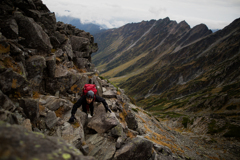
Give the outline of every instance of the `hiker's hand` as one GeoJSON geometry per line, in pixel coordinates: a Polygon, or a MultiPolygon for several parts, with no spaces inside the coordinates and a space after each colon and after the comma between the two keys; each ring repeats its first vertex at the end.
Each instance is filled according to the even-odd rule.
{"type": "Polygon", "coordinates": [[[106,113],[109,112],[111,113],[112,111],[108,108],[106,108],[106,113]]]}
{"type": "Polygon", "coordinates": [[[73,123],[75,119],[76,119],[74,115],[73,114],[69,120],[70,123],[73,123]]]}

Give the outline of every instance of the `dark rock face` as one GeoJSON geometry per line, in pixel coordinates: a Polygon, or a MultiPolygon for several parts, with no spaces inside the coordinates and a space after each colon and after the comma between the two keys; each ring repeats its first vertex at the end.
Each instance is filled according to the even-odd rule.
{"type": "Polygon", "coordinates": [[[114,159],[124,160],[139,159],[150,159],[152,155],[151,153],[151,149],[153,146],[152,142],[150,142],[150,141],[137,137],[131,140],[121,148],[118,151],[117,149],[115,156],[114,154],[114,159]]]}
{"type": "Polygon", "coordinates": [[[37,101],[33,99],[28,98],[24,99],[21,99],[19,102],[20,107],[22,107],[25,114],[26,114],[27,118],[29,118],[32,122],[36,121],[39,117],[40,116],[39,113],[39,105],[38,101],[37,101]]]}
{"type": "Polygon", "coordinates": [[[92,160],[96,159],[92,157],[87,157],[83,156],[81,152],[77,149],[73,149],[71,145],[67,144],[66,142],[61,139],[53,137],[45,136],[44,134],[37,132],[32,132],[28,131],[22,127],[18,126],[9,126],[9,124],[4,124],[1,120],[0,125],[0,131],[1,129],[0,136],[1,143],[0,146],[0,152],[6,154],[1,154],[0,158],[3,159],[7,158],[8,159],[18,159],[16,158],[25,159],[30,159],[34,158],[43,160],[46,159],[46,155],[54,159],[67,160],[65,159],[74,160],[92,160]],[[11,134],[14,133],[16,134],[11,134]]]}
{"type": "Polygon", "coordinates": [[[126,121],[128,125],[129,128],[135,130],[138,128],[138,125],[136,120],[134,114],[132,114],[131,112],[127,114],[126,121]]]}
{"type": "Polygon", "coordinates": [[[1,22],[2,23],[1,25],[3,28],[1,30],[2,33],[8,37],[5,38],[14,39],[18,38],[18,34],[19,34],[18,30],[18,26],[16,20],[14,19],[11,19],[1,22]]]}
{"type": "Polygon", "coordinates": [[[103,105],[99,106],[95,109],[96,114],[97,113],[90,121],[87,126],[89,126],[87,127],[93,129],[99,133],[103,133],[118,125],[119,122],[118,121],[115,115],[116,114],[110,113],[106,113],[105,109],[104,109],[103,105]]]}
{"type": "Polygon", "coordinates": [[[31,48],[36,48],[48,52],[46,53],[50,53],[52,46],[50,42],[50,39],[47,34],[43,31],[42,27],[37,24],[32,18],[22,17],[24,16],[21,16],[17,17],[17,20],[19,28],[19,35],[25,38],[25,39],[23,42],[24,45],[31,48]]]}
{"type": "Polygon", "coordinates": [[[43,76],[43,72],[44,68],[48,67],[46,65],[46,61],[44,57],[36,55],[37,56],[33,56],[26,61],[26,70],[28,74],[28,76],[27,76],[30,81],[30,83],[34,86],[39,86],[42,80],[43,76]]]}
{"type": "Polygon", "coordinates": [[[6,94],[10,94],[14,97],[31,96],[32,94],[32,90],[29,86],[30,83],[22,76],[19,74],[15,72],[11,69],[7,69],[6,71],[1,73],[0,76],[0,85],[2,92],[6,94]]]}

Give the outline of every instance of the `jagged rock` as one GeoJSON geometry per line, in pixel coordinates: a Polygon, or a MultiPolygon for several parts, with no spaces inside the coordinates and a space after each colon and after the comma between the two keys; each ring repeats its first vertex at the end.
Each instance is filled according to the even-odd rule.
{"type": "Polygon", "coordinates": [[[46,96],[41,98],[46,101],[44,105],[46,107],[50,110],[52,111],[56,111],[57,110],[61,107],[62,114],[63,114],[70,110],[72,105],[72,103],[67,100],[58,98],[54,96],[46,96]]]}
{"type": "Polygon", "coordinates": [[[1,31],[4,35],[6,38],[10,39],[14,39],[18,38],[18,27],[17,23],[15,19],[9,19],[6,21],[1,23],[5,23],[0,25],[3,27],[1,27],[1,31]]]}
{"type": "Polygon", "coordinates": [[[30,119],[25,119],[23,122],[22,126],[28,130],[28,131],[32,131],[32,125],[30,121],[30,119]]]}
{"type": "Polygon", "coordinates": [[[154,145],[154,149],[158,152],[166,156],[172,156],[172,151],[166,146],[158,145],[154,145]]]}
{"type": "Polygon", "coordinates": [[[0,100],[1,108],[5,109],[3,110],[14,111],[16,107],[10,99],[4,94],[3,94],[1,90],[0,91],[0,100]]]}
{"type": "Polygon", "coordinates": [[[88,72],[92,71],[91,70],[91,63],[87,60],[89,59],[81,58],[74,58],[74,64],[80,69],[87,69],[88,72]]]}
{"type": "Polygon", "coordinates": [[[32,96],[32,90],[29,86],[29,82],[21,75],[15,72],[11,69],[8,69],[6,70],[0,74],[0,89],[1,89],[3,93],[7,94],[12,97],[32,96]]]}
{"type": "Polygon", "coordinates": [[[54,34],[55,38],[56,37],[60,44],[62,44],[65,40],[66,42],[67,38],[66,35],[62,34],[58,31],[57,30],[54,34]]]}
{"type": "Polygon", "coordinates": [[[67,55],[70,60],[74,59],[73,58],[73,52],[71,44],[71,42],[68,38],[65,43],[64,41],[64,44],[62,44],[61,49],[65,52],[66,52],[67,55]]]}
{"type": "Polygon", "coordinates": [[[14,5],[19,8],[23,10],[28,9],[36,9],[36,7],[32,0],[28,0],[26,4],[26,1],[24,0],[20,0],[18,1],[13,1],[14,5]]]}
{"type": "Polygon", "coordinates": [[[45,58],[47,59],[46,60],[47,69],[49,77],[53,78],[54,76],[55,78],[56,61],[56,56],[54,55],[50,57],[45,58]]]}
{"type": "Polygon", "coordinates": [[[12,124],[19,124],[19,122],[15,114],[12,113],[8,111],[1,109],[0,110],[0,121],[2,121],[12,124]]]}
{"type": "Polygon", "coordinates": [[[128,112],[126,117],[126,121],[128,126],[128,128],[135,130],[138,128],[138,124],[135,118],[135,115],[133,113],[129,112],[128,112]]]}
{"type": "Polygon", "coordinates": [[[54,127],[59,120],[59,117],[57,117],[54,111],[49,111],[51,112],[48,112],[46,119],[46,126],[50,129],[54,127]]]}
{"type": "Polygon", "coordinates": [[[103,133],[111,129],[119,124],[119,123],[114,113],[106,113],[105,109],[102,104],[96,107],[95,108],[95,114],[90,121],[87,126],[89,128],[93,129],[99,133],[103,133]]]}
{"type": "Polygon", "coordinates": [[[90,53],[89,52],[85,52],[73,51],[75,57],[80,58],[87,58],[87,60],[90,56],[90,53]]]}
{"type": "Polygon", "coordinates": [[[118,150],[116,152],[113,159],[124,160],[141,159],[150,159],[150,158],[152,155],[152,151],[153,143],[145,139],[139,137],[135,137],[137,138],[134,138],[128,142],[118,150]]]}
{"type": "Polygon", "coordinates": [[[45,29],[47,31],[48,35],[52,35],[56,29],[56,20],[55,13],[43,13],[39,19],[37,19],[37,23],[38,22],[42,23],[44,27],[42,28],[45,29]]]}
{"type": "Polygon", "coordinates": [[[115,138],[119,137],[124,136],[123,133],[124,135],[123,129],[120,123],[118,125],[111,129],[111,133],[112,137],[117,137],[115,138]]]}
{"type": "Polygon", "coordinates": [[[10,46],[11,54],[13,55],[22,56],[20,59],[19,57],[19,61],[25,61],[25,55],[25,54],[20,47],[20,45],[16,43],[12,42],[10,42],[10,46]],[[23,56],[24,58],[22,58],[23,56]]]}
{"type": "Polygon", "coordinates": [[[60,91],[61,94],[66,94],[66,92],[73,93],[79,93],[79,91],[83,88],[84,84],[88,83],[88,77],[85,76],[72,71],[72,70],[65,69],[60,66],[57,66],[55,72],[55,78],[47,78],[45,84],[46,82],[46,87],[45,89],[48,93],[55,94],[56,91],[60,91]]]}
{"type": "Polygon", "coordinates": [[[98,94],[101,98],[103,93],[102,88],[101,81],[98,77],[94,75],[91,79],[92,79],[93,84],[95,84],[97,89],[97,96],[98,94]]]}
{"type": "Polygon", "coordinates": [[[115,142],[107,138],[103,137],[99,134],[96,134],[89,137],[86,142],[88,144],[89,148],[89,156],[93,156],[97,159],[106,160],[110,160],[113,156],[116,150],[115,143],[115,142]]]}
{"type": "Polygon", "coordinates": [[[60,47],[60,43],[58,39],[54,36],[50,36],[50,41],[54,49],[55,48],[59,48],[60,47]]]}
{"type": "Polygon", "coordinates": [[[30,81],[30,82],[34,88],[38,88],[38,87],[42,81],[43,76],[43,72],[44,68],[48,67],[46,65],[46,61],[44,57],[36,55],[37,56],[33,56],[26,61],[26,68],[28,75],[29,76],[27,76],[30,81]]]}
{"type": "Polygon", "coordinates": [[[90,44],[89,41],[89,39],[87,38],[75,36],[70,36],[70,37],[72,48],[75,52],[76,51],[84,52],[89,44],[90,44]]]}
{"type": "Polygon", "coordinates": [[[43,31],[42,27],[37,24],[32,18],[28,18],[23,16],[17,16],[16,19],[18,24],[19,30],[19,36],[24,37],[25,39],[22,43],[26,45],[27,47],[34,48],[45,51],[48,53],[50,53],[52,46],[50,42],[50,39],[47,34],[43,31]]]}
{"type": "Polygon", "coordinates": [[[36,9],[47,12],[51,12],[50,11],[45,4],[42,3],[42,0],[35,0],[33,1],[36,7],[36,9]]]}
{"type": "Polygon", "coordinates": [[[75,144],[76,147],[76,144],[77,146],[76,141],[80,144],[85,141],[85,140],[84,136],[85,138],[83,127],[81,123],[82,122],[77,121],[72,124],[71,124],[67,122],[65,122],[61,129],[62,130],[62,134],[61,135],[63,139],[67,142],[71,144],[75,144]]]}
{"type": "Polygon", "coordinates": [[[103,92],[103,97],[106,98],[117,98],[117,93],[111,90],[107,90],[106,92],[103,92]]]}
{"type": "MultiPolygon", "coordinates": [[[[83,127],[87,127],[86,126],[88,122],[88,115],[86,113],[79,110],[78,109],[75,115],[75,117],[76,117],[78,121],[80,121],[83,127]]],[[[70,119],[70,114],[69,117],[70,119]]]]}
{"type": "Polygon", "coordinates": [[[71,61],[67,62],[64,62],[63,65],[64,65],[68,68],[73,68],[74,66],[73,62],[71,61]]]}
{"type": "Polygon", "coordinates": [[[116,144],[116,149],[120,149],[121,147],[124,143],[123,137],[118,137],[116,144]]]}
{"type": "Polygon", "coordinates": [[[63,53],[62,49],[58,49],[55,53],[56,57],[60,57],[64,54],[63,53]]]}
{"type": "Polygon", "coordinates": [[[2,154],[0,155],[0,159],[16,159],[16,157],[22,159],[31,159],[35,158],[41,160],[45,160],[47,154],[47,157],[51,157],[52,159],[67,160],[65,159],[72,160],[94,160],[95,158],[87,156],[83,156],[81,152],[79,150],[65,142],[62,139],[54,137],[46,136],[44,134],[37,132],[31,132],[20,126],[16,126],[16,125],[11,126],[8,124],[4,124],[1,120],[0,125],[0,135],[1,143],[0,152],[3,153],[9,153],[7,154],[2,154]]]}
{"type": "Polygon", "coordinates": [[[22,107],[25,114],[26,114],[27,118],[28,118],[33,122],[39,118],[39,102],[37,100],[30,98],[23,98],[19,100],[19,104],[21,108],[22,107]]]}

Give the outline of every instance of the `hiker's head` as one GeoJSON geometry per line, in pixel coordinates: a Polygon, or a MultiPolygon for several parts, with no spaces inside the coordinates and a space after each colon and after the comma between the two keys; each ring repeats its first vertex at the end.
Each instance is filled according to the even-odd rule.
{"type": "Polygon", "coordinates": [[[91,90],[87,92],[86,96],[86,100],[89,105],[93,100],[94,96],[94,92],[91,90]]]}

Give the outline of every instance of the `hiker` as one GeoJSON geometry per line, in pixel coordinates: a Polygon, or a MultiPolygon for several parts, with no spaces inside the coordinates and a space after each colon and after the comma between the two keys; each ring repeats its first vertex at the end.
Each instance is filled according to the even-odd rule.
{"type": "Polygon", "coordinates": [[[102,102],[105,108],[106,112],[109,111],[111,114],[111,111],[108,106],[108,105],[105,100],[105,99],[99,96],[93,94],[95,93],[91,90],[90,90],[85,94],[87,95],[82,95],[80,99],[74,104],[71,112],[71,119],[70,117],[69,122],[74,122],[74,119],[76,119],[74,115],[75,115],[77,108],[81,106],[82,104],[82,111],[86,113],[87,115],[87,111],[90,109],[91,116],[93,116],[94,108],[93,103],[94,101],[98,102],[102,102]]]}

